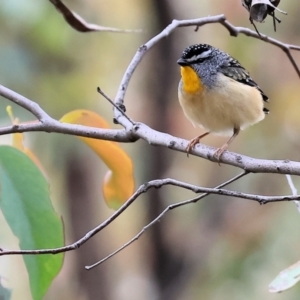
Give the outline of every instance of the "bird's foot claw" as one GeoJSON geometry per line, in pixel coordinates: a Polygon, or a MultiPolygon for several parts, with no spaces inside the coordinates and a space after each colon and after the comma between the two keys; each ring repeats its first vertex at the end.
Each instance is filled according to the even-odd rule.
{"type": "Polygon", "coordinates": [[[217,161],[220,166],[220,159],[223,154],[227,149],[228,146],[226,146],[228,145],[224,146],[218,149],[214,152],[213,156],[217,161]]]}
{"type": "Polygon", "coordinates": [[[200,138],[199,137],[195,137],[197,138],[192,139],[189,143],[186,149],[187,155],[188,158],[190,153],[190,152],[196,145],[197,144],[200,142],[200,138]]]}

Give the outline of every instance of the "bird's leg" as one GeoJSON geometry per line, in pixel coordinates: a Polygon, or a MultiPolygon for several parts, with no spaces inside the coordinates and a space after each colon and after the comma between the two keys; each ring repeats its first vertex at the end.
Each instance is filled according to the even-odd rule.
{"type": "Polygon", "coordinates": [[[255,29],[255,30],[259,36],[260,38],[261,36],[252,18],[250,16],[249,20],[255,29]]]}
{"type": "Polygon", "coordinates": [[[271,15],[273,19],[273,24],[274,30],[276,33],[276,25],[275,12],[274,11],[269,15],[271,15]]]}
{"type": "Polygon", "coordinates": [[[233,133],[233,134],[229,140],[221,147],[215,152],[213,156],[219,161],[221,156],[222,156],[223,152],[227,150],[228,147],[235,138],[239,133],[240,129],[238,128],[234,128],[233,133]]]}
{"type": "Polygon", "coordinates": [[[207,132],[201,135],[196,137],[190,141],[186,149],[187,155],[188,157],[190,152],[195,146],[195,145],[199,143],[201,138],[202,138],[208,135],[211,132],[207,132]]]}
{"type": "Polygon", "coordinates": [[[269,14],[272,16],[273,20],[274,31],[276,32],[276,20],[278,23],[282,23],[280,22],[282,21],[275,16],[275,11],[273,11],[273,12],[269,14]]]}

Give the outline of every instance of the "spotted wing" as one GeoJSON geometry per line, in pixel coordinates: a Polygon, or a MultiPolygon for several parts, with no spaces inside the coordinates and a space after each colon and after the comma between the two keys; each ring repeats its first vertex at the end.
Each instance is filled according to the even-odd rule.
{"type": "Polygon", "coordinates": [[[264,101],[268,102],[268,96],[267,96],[250,76],[248,72],[241,65],[238,61],[230,57],[227,62],[222,65],[219,70],[222,73],[226,76],[244,84],[255,87],[256,89],[260,91],[261,94],[264,101]]]}

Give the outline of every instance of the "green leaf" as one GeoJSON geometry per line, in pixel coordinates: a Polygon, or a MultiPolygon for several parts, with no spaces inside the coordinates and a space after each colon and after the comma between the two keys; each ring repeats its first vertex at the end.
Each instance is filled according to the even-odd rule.
{"type": "MultiPolygon", "coordinates": [[[[0,207],[12,231],[19,238],[19,242],[21,250],[28,249],[40,249],[61,247],[64,243],[63,228],[62,222],[60,218],[53,209],[49,195],[49,187],[47,182],[38,168],[24,153],[12,147],[6,146],[0,146],[0,207]]],[[[25,255],[23,256],[28,273],[32,295],[34,300],[42,299],[56,275],[59,273],[63,263],[63,254],[54,255],[48,254],[46,255],[25,255]]]]}
{"type": "Polygon", "coordinates": [[[273,280],[269,286],[269,291],[274,293],[278,293],[288,289],[295,285],[296,283],[300,281],[300,261],[298,261],[298,262],[294,264],[286,269],[280,272],[278,276],[273,280]]]}

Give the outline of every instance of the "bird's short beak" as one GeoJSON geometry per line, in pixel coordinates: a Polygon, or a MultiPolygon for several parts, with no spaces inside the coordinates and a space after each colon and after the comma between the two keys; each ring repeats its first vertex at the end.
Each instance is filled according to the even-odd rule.
{"type": "Polygon", "coordinates": [[[188,64],[185,59],[181,58],[177,60],[177,63],[181,66],[187,66],[188,64]]]}

